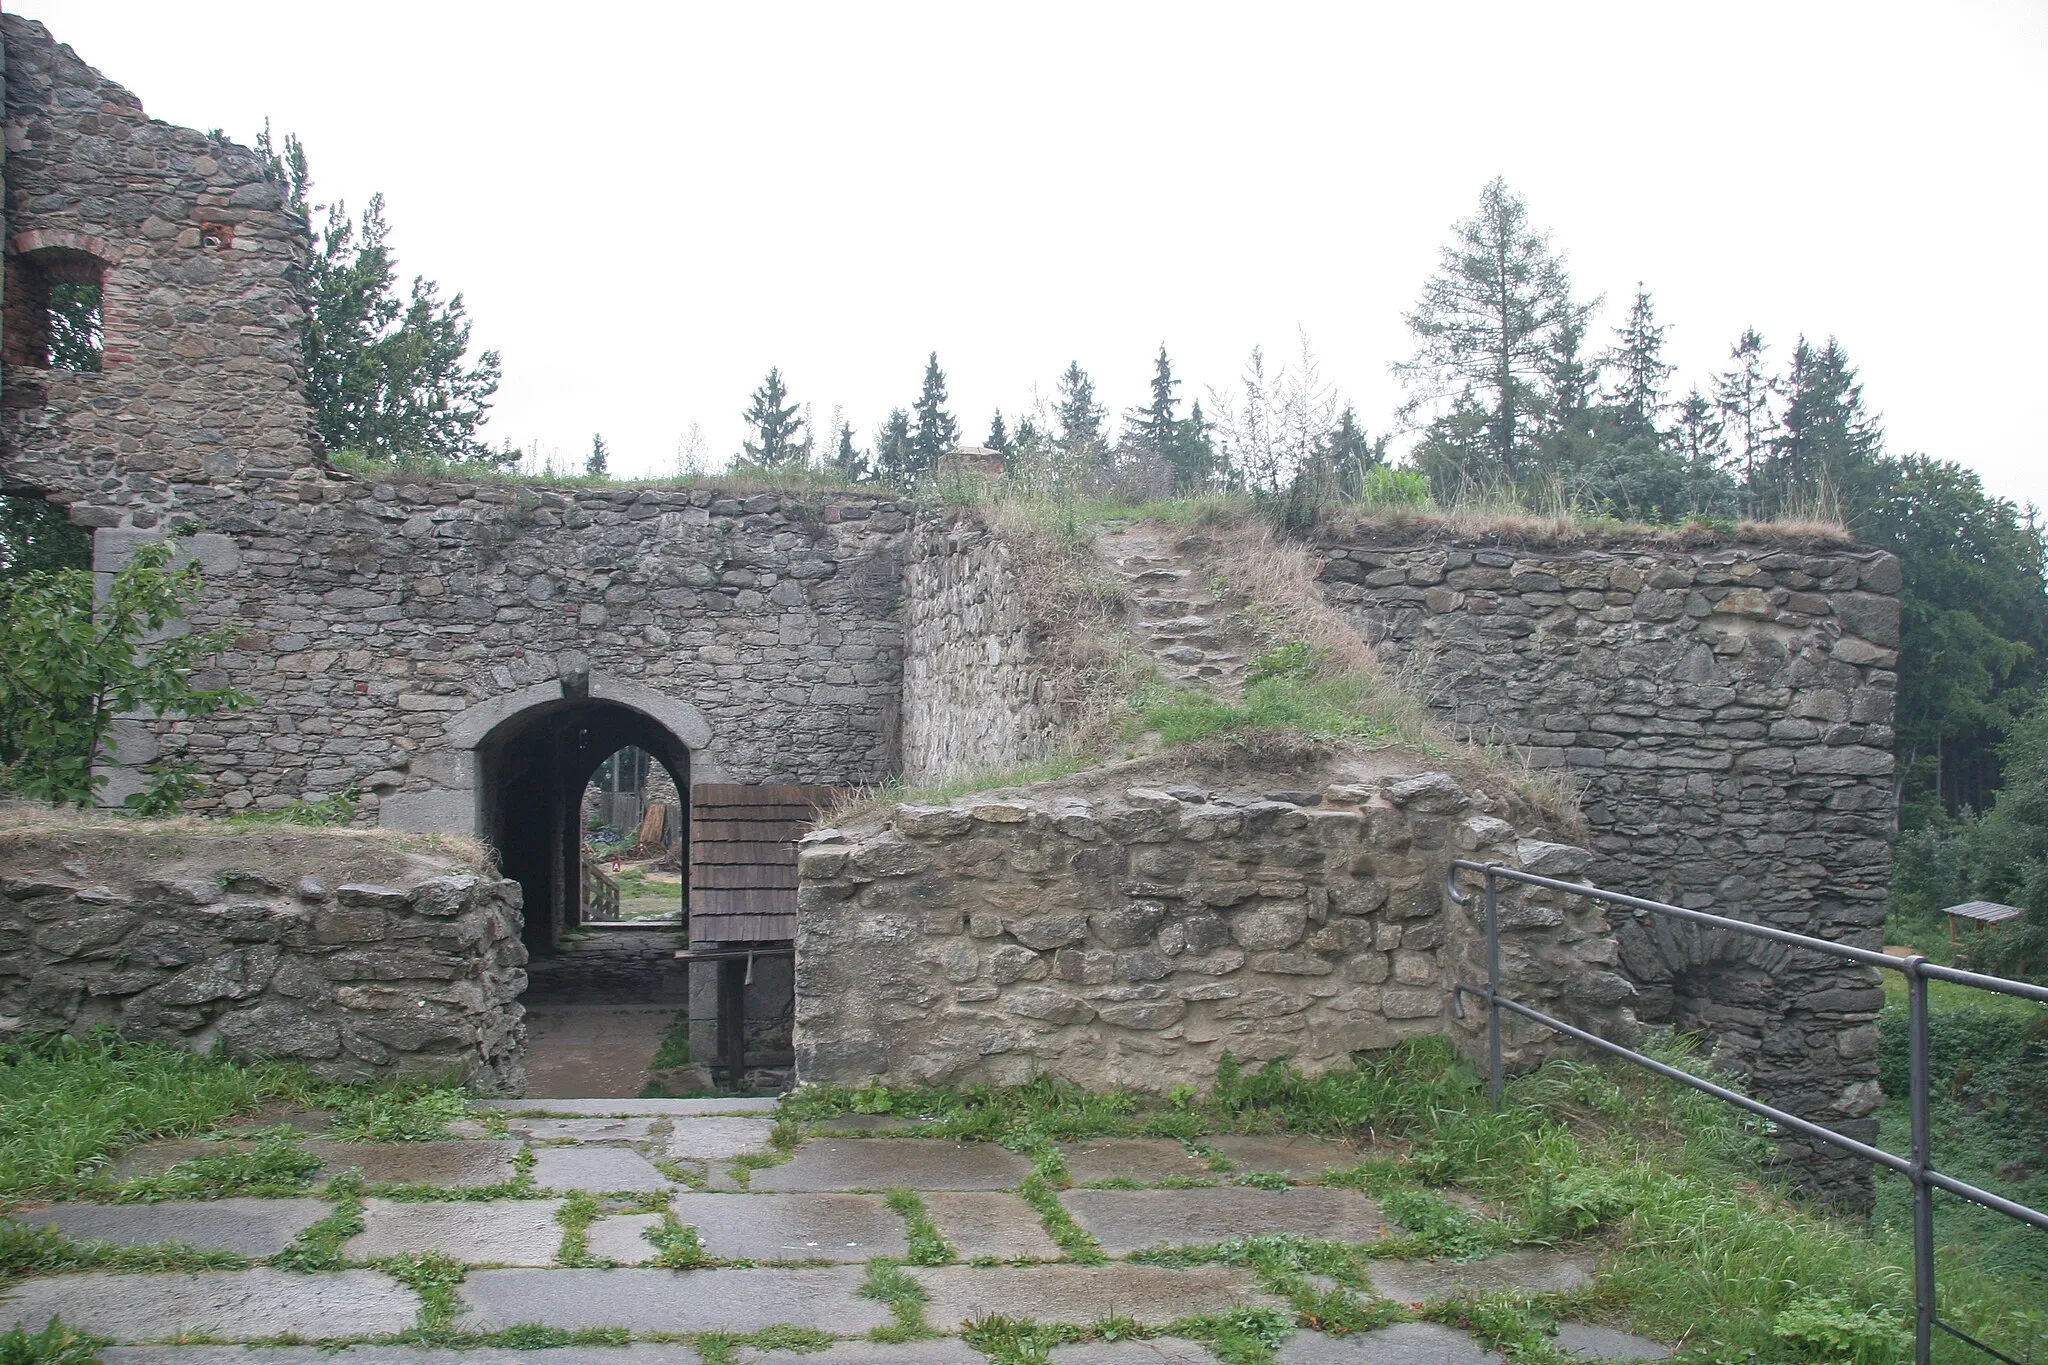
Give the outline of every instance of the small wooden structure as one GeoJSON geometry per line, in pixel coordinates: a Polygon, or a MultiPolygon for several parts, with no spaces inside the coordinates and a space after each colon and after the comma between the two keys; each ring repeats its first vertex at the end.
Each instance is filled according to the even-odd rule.
{"type": "Polygon", "coordinates": [[[1972,901],[1945,908],[1942,912],[1948,919],[1952,948],[1957,946],[1957,920],[1968,920],[1976,924],[1976,932],[1981,934],[1986,927],[2019,917],[2024,912],[2018,907],[1985,901],[1972,901]]]}
{"type": "MultiPolygon", "coordinates": [[[[695,784],[691,790],[689,901],[689,946],[677,958],[716,969],[717,1054],[728,1085],[738,1087],[745,1071],[746,987],[752,983],[756,959],[792,958],[797,914],[797,841],[840,792],[835,787],[785,784],[695,784]]],[[[691,1015],[699,1017],[701,998],[693,969],[691,1015]]]]}
{"type": "Polygon", "coordinates": [[[621,920],[620,893],[617,882],[608,875],[585,847],[580,854],[579,905],[577,922],[582,924],[615,922],[621,920]]]}

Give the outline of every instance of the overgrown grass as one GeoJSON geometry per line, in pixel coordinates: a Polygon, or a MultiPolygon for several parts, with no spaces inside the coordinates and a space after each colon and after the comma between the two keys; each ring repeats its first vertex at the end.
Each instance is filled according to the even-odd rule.
{"type": "Polygon", "coordinates": [[[1374,746],[1393,743],[1399,737],[1395,724],[1372,711],[1374,691],[1363,679],[1348,675],[1328,678],[1270,677],[1246,684],[1239,702],[1184,688],[1153,684],[1132,696],[1127,730],[1134,735],[1155,731],[1165,744],[1179,744],[1217,736],[1235,736],[1261,730],[1293,730],[1319,742],[1352,741],[1374,746]]]}
{"type": "Polygon", "coordinates": [[[118,1202],[153,1202],[169,1199],[215,1199],[236,1196],[280,1197],[300,1193],[309,1188],[321,1162],[298,1146],[294,1137],[278,1133],[262,1139],[247,1153],[224,1147],[221,1153],[182,1161],[161,1172],[128,1180],[111,1191],[118,1202]]]}
{"type": "Polygon", "coordinates": [[[36,1226],[33,1211],[14,1215],[20,1222],[0,1222],[0,1278],[10,1279],[33,1274],[49,1274],[88,1269],[123,1271],[186,1271],[245,1268],[252,1263],[249,1257],[230,1251],[198,1248],[175,1242],[144,1245],[117,1245],[100,1241],[73,1241],[54,1226],[36,1226]]]}
{"type": "Polygon", "coordinates": [[[868,1261],[861,1295],[880,1302],[889,1308],[894,1320],[890,1325],[872,1330],[869,1335],[874,1340],[888,1342],[906,1342],[938,1335],[925,1323],[923,1312],[929,1294],[891,1258],[877,1257],[868,1261]]]}
{"type": "Polygon", "coordinates": [[[0,1336],[0,1365],[98,1365],[100,1347],[106,1344],[105,1340],[78,1333],[53,1316],[40,1330],[32,1331],[17,1323],[0,1336]]]}
{"type": "Polygon", "coordinates": [[[909,1262],[914,1265],[938,1265],[947,1264],[957,1259],[957,1254],[931,1218],[920,1195],[908,1187],[894,1187],[885,1192],[888,1208],[904,1219],[909,1247],[909,1262]]]}

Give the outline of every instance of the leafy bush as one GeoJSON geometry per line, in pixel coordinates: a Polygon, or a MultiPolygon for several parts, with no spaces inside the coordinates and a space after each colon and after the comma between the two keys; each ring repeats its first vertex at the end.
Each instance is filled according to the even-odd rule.
{"type": "Polygon", "coordinates": [[[1882,1305],[1854,1306],[1845,1297],[1808,1295],[1799,1299],[1777,1314],[1772,1325],[1772,1335],[1801,1351],[1799,1359],[1821,1365],[1887,1365],[1904,1357],[1911,1349],[1910,1334],[1901,1320],[1882,1305]]]}

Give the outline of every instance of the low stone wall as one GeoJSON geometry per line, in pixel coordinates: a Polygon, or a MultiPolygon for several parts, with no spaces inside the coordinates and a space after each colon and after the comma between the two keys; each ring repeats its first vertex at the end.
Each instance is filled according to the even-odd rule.
{"type": "MultiPolygon", "coordinates": [[[[1097,799],[1056,792],[896,808],[885,825],[813,833],[801,849],[795,1035],[800,1080],[1016,1084],[1045,1073],[1088,1087],[1123,1085],[1146,1090],[1212,1082],[1223,1053],[1249,1063],[1282,1057],[1313,1073],[1416,1034],[1453,1033],[1469,1045],[1479,1025],[1454,1023],[1449,1005],[1452,980],[1484,981],[1475,912],[1452,906],[1442,890],[1450,858],[1471,855],[1569,877],[1591,862],[1586,850],[1520,837],[1444,772],[1329,784],[1318,793],[1261,794],[1134,786],[1097,799]]],[[[1617,952],[1598,909],[1580,901],[1555,906],[1541,895],[1511,898],[1505,958],[1516,995],[1615,1037],[1632,1034],[1631,988],[1610,970],[1617,952]]],[[[1557,1040],[1517,1035],[1517,1059],[1530,1060],[1557,1040]]]]}
{"type": "Polygon", "coordinates": [[[85,1033],[96,1028],[208,1050],[218,1044],[232,1057],[295,1059],[323,1078],[357,1080],[383,1076],[453,1076],[483,1090],[517,1094],[524,1086],[520,888],[428,847],[368,833],[302,831],[222,834],[179,821],[161,825],[35,825],[0,829],[0,1034],[85,1033]]]}
{"type": "Polygon", "coordinates": [[[1055,752],[1059,711],[1042,673],[1033,663],[1029,625],[1004,543],[986,530],[959,523],[946,532],[930,529],[912,534],[906,554],[902,719],[903,776],[911,784],[938,783],[976,773],[995,773],[1042,760],[1055,752]]]}

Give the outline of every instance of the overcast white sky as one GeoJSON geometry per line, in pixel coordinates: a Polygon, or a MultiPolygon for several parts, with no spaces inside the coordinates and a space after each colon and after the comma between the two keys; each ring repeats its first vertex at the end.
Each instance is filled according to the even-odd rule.
{"type": "Polygon", "coordinates": [[[6,0],[141,97],[151,115],[251,140],[266,119],[306,140],[320,196],[386,194],[400,265],[467,296],[478,344],[503,351],[505,375],[489,434],[579,460],[601,430],[620,472],[667,472],[693,420],[720,456],[738,446],[746,398],[772,363],[823,421],[837,403],[863,433],[915,396],[926,352],[938,350],[966,437],[980,439],[996,406],[1012,415],[1078,358],[1114,410],[1139,401],[1163,340],[1193,394],[1234,383],[1251,344],[1291,355],[1299,325],[1372,431],[1386,429],[1400,394],[1387,366],[1410,350],[1400,318],[1487,178],[1502,174],[1568,256],[1577,290],[1607,295],[1603,337],[1640,279],[1652,292],[1683,382],[1704,382],[1743,326],[1758,326],[1781,361],[1798,334],[1840,337],[1897,451],[1920,451],[1970,464],[1998,494],[2048,504],[2042,375],[2048,374],[2048,253],[2037,249],[2048,210],[2048,4],[2026,3],[1353,4],[533,4],[365,0],[343,6],[248,0],[6,0]]]}

